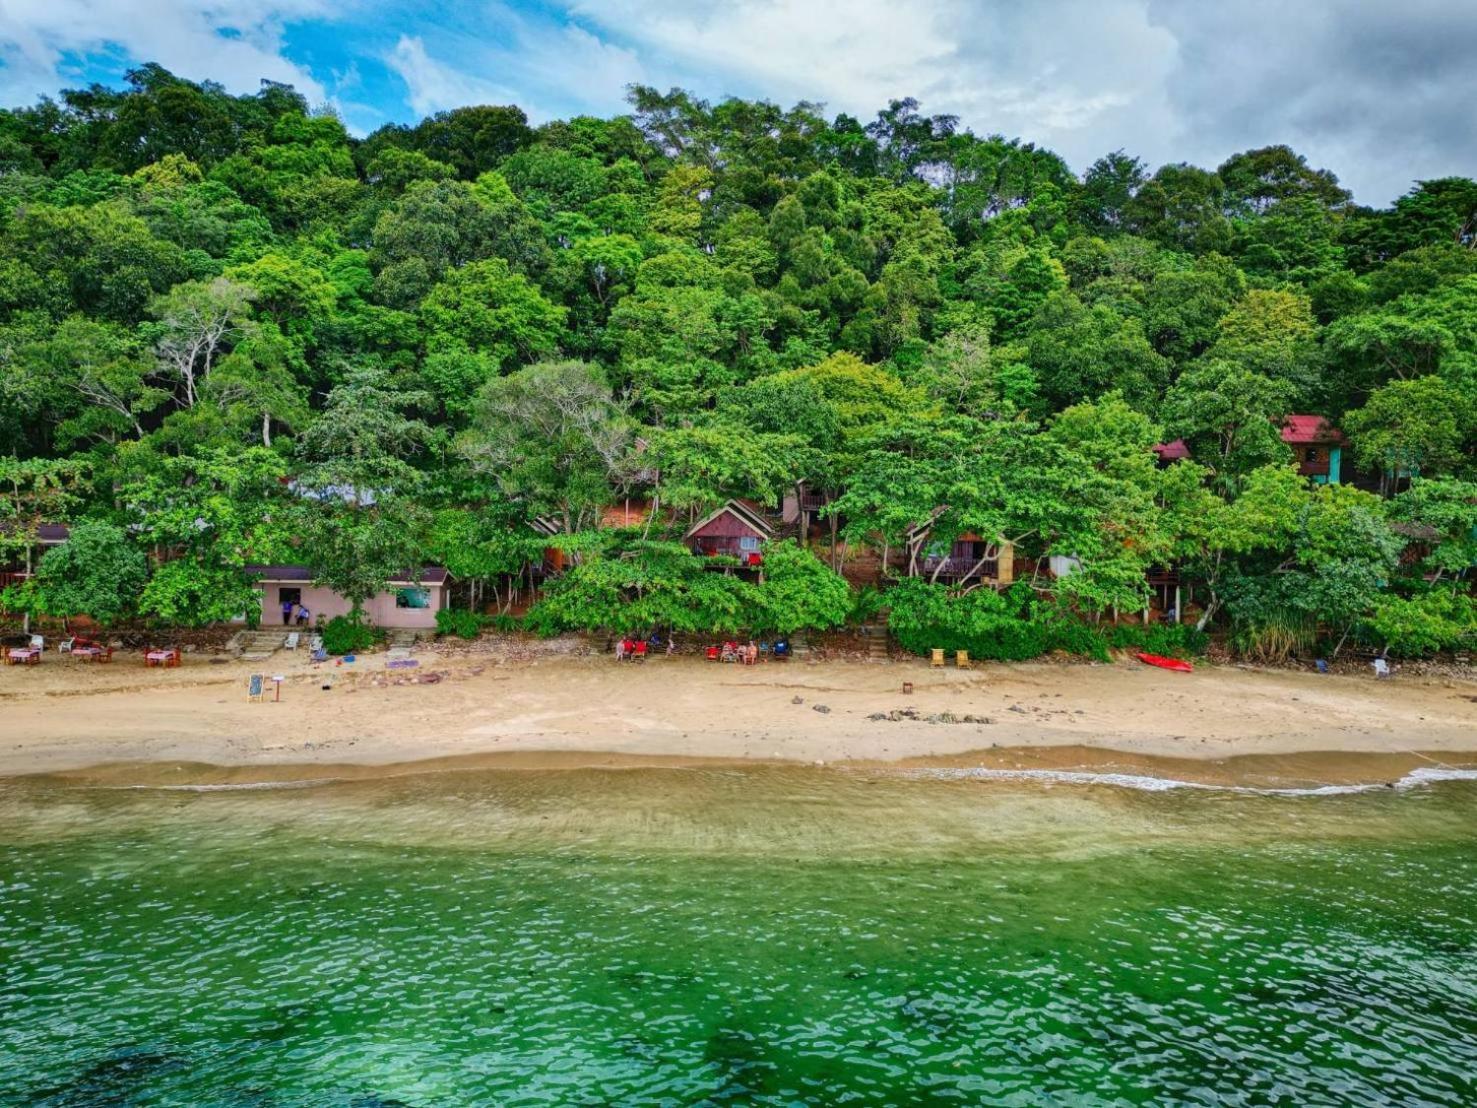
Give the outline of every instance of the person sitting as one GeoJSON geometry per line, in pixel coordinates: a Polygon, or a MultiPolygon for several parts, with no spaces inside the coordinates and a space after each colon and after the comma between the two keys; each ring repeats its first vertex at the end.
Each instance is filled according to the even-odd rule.
{"type": "Polygon", "coordinates": [[[296,622],[298,626],[303,627],[307,626],[312,615],[305,605],[298,604],[296,622]]]}

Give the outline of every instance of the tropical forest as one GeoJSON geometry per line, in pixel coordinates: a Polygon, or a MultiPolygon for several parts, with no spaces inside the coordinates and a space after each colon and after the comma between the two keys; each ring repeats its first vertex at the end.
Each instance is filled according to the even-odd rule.
{"type": "Polygon", "coordinates": [[[242,97],[144,65],[118,89],[96,85],[0,112],[0,605],[8,625],[85,615],[102,626],[208,627],[256,612],[261,566],[295,565],[352,604],[334,630],[350,646],[366,634],[364,603],[407,574],[444,568],[453,600],[436,618],[443,633],[591,631],[687,638],[801,636],[865,624],[885,626],[903,649],[967,649],[980,658],[1099,657],[1115,647],[1308,659],[1358,651],[1410,658],[1477,646],[1477,180],[1418,180],[1388,208],[1362,207],[1335,176],[1284,145],[1242,151],[1217,166],[1149,165],[1123,150],[1076,167],[1024,138],[976,134],[904,97],[868,118],[632,86],[627,115],[532,123],[518,106],[469,106],[360,136],[283,84],[242,97]],[[728,505],[763,538],[752,550],[707,548],[693,536],[728,505]]]}

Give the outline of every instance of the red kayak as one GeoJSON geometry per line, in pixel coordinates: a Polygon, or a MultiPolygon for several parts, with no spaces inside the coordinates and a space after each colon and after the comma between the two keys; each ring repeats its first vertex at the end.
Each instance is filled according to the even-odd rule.
{"type": "Polygon", "coordinates": [[[1192,672],[1193,666],[1187,661],[1163,656],[1145,653],[1137,653],[1136,657],[1146,664],[1169,670],[1181,672],[1192,672]]]}

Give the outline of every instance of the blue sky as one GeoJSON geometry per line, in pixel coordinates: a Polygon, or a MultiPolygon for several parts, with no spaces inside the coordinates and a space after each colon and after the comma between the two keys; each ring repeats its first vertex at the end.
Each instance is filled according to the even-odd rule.
{"type": "Polygon", "coordinates": [[[624,88],[632,82],[687,87],[706,97],[763,96],[787,104],[807,98],[867,119],[892,96],[916,95],[928,111],[953,112],[975,131],[1017,136],[1055,148],[1079,171],[1102,153],[1121,147],[1155,164],[1172,159],[1213,166],[1238,149],[1284,141],[1335,172],[1367,203],[1386,203],[1420,177],[1477,173],[1477,118],[1468,109],[1477,85],[1463,45],[1477,40],[1477,4],[1456,0],[930,0],[479,0],[446,7],[406,0],[0,0],[0,101],[10,106],[89,81],[116,82],[130,66],[149,59],[192,79],[214,79],[236,92],[253,91],[262,78],[292,82],[317,103],[330,104],[356,133],[468,103],[519,103],[535,121],[578,113],[611,114],[624,110],[624,88]]]}

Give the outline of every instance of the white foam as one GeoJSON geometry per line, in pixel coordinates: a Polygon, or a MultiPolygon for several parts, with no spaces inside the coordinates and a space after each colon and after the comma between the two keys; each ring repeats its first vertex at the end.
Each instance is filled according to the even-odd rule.
{"type": "Polygon", "coordinates": [[[335,782],[339,778],[321,778],[315,779],[204,784],[139,784],[108,786],[98,786],[107,789],[137,791],[173,791],[203,793],[239,791],[268,791],[310,788],[335,782]]]}
{"type": "Polygon", "coordinates": [[[1394,782],[1296,787],[1271,787],[1219,784],[1128,773],[1033,769],[1006,769],[978,767],[910,770],[900,771],[907,776],[952,779],[1022,780],[1064,784],[1099,785],[1132,789],[1149,792],[1162,792],[1182,789],[1273,796],[1321,796],[1344,795],[1392,789],[1409,789],[1449,780],[1477,780],[1477,769],[1442,767],[1423,767],[1413,770],[1394,782]]]}

